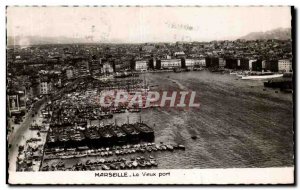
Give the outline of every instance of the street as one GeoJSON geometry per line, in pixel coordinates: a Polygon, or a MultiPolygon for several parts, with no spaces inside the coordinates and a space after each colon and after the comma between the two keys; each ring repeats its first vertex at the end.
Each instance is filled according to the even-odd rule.
{"type": "Polygon", "coordinates": [[[16,171],[16,164],[18,153],[18,147],[21,145],[25,145],[26,141],[28,138],[30,132],[29,128],[31,125],[34,119],[36,119],[38,116],[39,115],[34,113],[37,112],[39,112],[43,105],[46,103],[47,99],[45,98],[42,99],[35,103],[35,105],[29,113],[28,112],[24,120],[21,124],[20,127],[14,129],[14,131],[11,135],[8,140],[8,145],[11,145],[9,149],[8,159],[10,164],[9,165],[9,170],[12,171],[16,171]],[[33,117],[32,118],[32,114],[35,114],[35,116],[33,117]]]}

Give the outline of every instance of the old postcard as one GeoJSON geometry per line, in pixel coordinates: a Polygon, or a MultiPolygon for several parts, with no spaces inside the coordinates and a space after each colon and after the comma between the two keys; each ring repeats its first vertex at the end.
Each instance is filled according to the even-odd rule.
{"type": "Polygon", "coordinates": [[[289,6],[221,6],[215,7],[111,6],[7,6],[6,11],[6,34],[7,40],[6,53],[6,91],[8,184],[159,184],[163,185],[188,184],[294,184],[294,79],[293,32],[294,8],[289,6]]]}

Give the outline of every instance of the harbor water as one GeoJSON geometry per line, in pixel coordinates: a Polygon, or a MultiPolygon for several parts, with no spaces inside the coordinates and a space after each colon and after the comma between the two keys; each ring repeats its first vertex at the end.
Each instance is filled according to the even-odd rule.
{"type": "MultiPolygon", "coordinates": [[[[252,80],[242,80],[233,75],[217,73],[212,73],[208,71],[202,71],[198,72],[189,72],[175,73],[171,72],[163,73],[145,73],[139,77],[146,79],[152,90],[158,91],[163,90],[175,91],[186,90],[196,92],[196,99],[200,104],[200,108],[192,108],[181,110],[174,108],[161,108],[147,109],[143,110],[139,113],[128,113],[114,114],[113,118],[102,122],[111,123],[117,121],[118,124],[126,123],[129,115],[130,123],[139,121],[141,116],[142,120],[154,129],[155,135],[155,143],[163,142],[167,144],[182,144],[186,147],[185,151],[167,151],[146,153],[155,157],[158,164],[158,169],[181,169],[204,168],[235,168],[258,167],[280,167],[293,166],[293,98],[292,94],[282,92],[277,89],[265,88],[262,81],[252,80]]],[[[78,158],[84,163],[86,160],[101,159],[96,157],[78,158]]],[[[70,159],[68,164],[74,164],[78,162],[78,159],[70,159]]],[[[135,155],[126,155],[128,157],[135,155]]]]}

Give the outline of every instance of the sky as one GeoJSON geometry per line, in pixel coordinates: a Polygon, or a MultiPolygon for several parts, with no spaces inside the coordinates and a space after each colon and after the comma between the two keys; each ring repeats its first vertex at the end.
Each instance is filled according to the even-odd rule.
{"type": "Polygon", "coordinates": [[[134,43],[157,42],[196,41],[205,41],[233,39],[246,35],[252,32],[262,32],[278,28],[284,28],[291,27],[291,20],[290,7],[7,7],[7,36],[19,36],[24,37],[29,36],[81,38],[88,42],[111,42],[134,43]]]}

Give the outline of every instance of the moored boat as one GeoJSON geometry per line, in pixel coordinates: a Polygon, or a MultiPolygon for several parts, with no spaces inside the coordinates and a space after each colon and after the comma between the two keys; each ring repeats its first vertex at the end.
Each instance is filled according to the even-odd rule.
{"type": "Polygon", "coordinates": [[[259,74],[254,73],[244,76],[242,76],[242,79],[245,80],[258,80],[269,79],[283,77],[283,74],[277,74],[269,72],[265,72],[267,73],[257,73],[259,74]]]}
{"type": "Polygon", "coordinates": [[[141,133],[141,137],[143,141],[149,142],[153,142],[154,140],[154,130],[150,127],[144,123],[138,122],[139,123],[135,123],[133,126],[141,133]]]}
{"type": "Polygon", "coordinates": [[[135,143],[139,141],[140,139],[140,132],[137,130],[136,129],[132,124],[123,124],[121,127],[122,130],[127,134],[129,138],[128,138],[130,142],[135,143]]]}
{"type": "Polygon", "coordinates": [[[173,151],[174,149],[175,148],[171,145],[166,145],[167,149],[173,151]]]}

